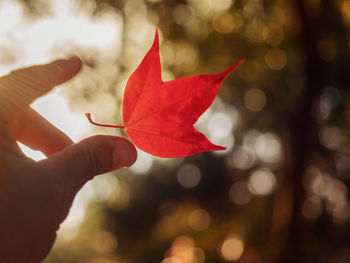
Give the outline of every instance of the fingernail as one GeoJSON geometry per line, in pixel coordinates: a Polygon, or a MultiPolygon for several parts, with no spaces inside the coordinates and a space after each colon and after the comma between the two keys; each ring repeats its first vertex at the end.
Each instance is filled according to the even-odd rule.
{"type": "Polygon", "coordinates": [[[128,167],[132,165],[136,160],[137,156],[137,153],[135,148],[130,142],[126,141],[123,144],[119,143],[114,150],[113,163],[115,168],[118,167],[128,167]]]}

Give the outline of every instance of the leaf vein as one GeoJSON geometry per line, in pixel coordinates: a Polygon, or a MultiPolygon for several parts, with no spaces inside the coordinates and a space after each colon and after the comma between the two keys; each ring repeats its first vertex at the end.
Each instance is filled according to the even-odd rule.
{"type": "Polygon", "coordinates": [[[195,91],[189,95],[179,100],[164,107],[156,111],[150,113],[134,121],[128,125],[128,127],[132,126],[134,124],[150,117],[153,115],[154,115],[169,108],[186,100],[194,96],[195,93],[198,93],[198,90],[195,91]]]}
{"type": "Polygon", "coordinates": [[[179,139],[174,138],[161,134],[156,134],[152,133],[139,130],[131,128],[129,128],[127,129],[135,132],[138,132],[144,134],[153,136],[157,137],[161,137],[169,139],[180,142],[190,145],[194,145],[194,143],[187,142],[179,139]]]}

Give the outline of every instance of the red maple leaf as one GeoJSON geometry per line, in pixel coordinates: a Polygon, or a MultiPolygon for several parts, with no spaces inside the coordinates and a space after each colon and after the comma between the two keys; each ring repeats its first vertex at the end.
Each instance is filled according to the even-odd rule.
{"type": "Polygon", "coordinates": [[[159,38],[157,29],[153,45],[138,67],[130,77],[127,83],[124,95],[123,104],[123,118],[124,126],[120,126],[97,124],[91,120],[90,114],[86,114],[89,119],[92,123],[100,126],[109,127],[123,128],[133,143],[142,150],[156,156],[172,158],[187,156],[205,151],[225,150],[226,148],[212,143],[200,132],[193,127],[199,117],[205,112],[212,103],[224,79],[244,61],[241,60],[233,66],[218,74],[208,75],[199,75],[182,78],[171,81],[163,82],[161,78],[161,70],[159,54],[159,38]]]}

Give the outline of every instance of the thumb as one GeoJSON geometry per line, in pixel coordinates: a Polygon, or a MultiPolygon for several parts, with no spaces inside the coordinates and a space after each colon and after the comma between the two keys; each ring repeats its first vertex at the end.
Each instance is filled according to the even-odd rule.
{"type": "Polygon", "coordinates": [[[58,181],[57,183],[69,188],[69,192],[74,195],[85,183],[96,175],[119,169],[125,167],[131,166],[136,161],[137,153],[135,148],[130,141],[121,137],[97,135],[90,137],[59,152],[53,155],[48,159],[41,161],[42,165],[47,166],[51,170],[58,181]]]}

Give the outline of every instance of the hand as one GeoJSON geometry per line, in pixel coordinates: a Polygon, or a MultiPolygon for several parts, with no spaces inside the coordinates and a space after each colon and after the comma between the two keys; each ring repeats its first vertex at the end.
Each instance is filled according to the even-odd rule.
{"type": "Polygon", "coordinates": [[[59,225],[66,217],[76,194],[85,183],[96,175],[131,165],[135,162],[137,155],[135,148],[129,141],[120,137],[108,136],[93,136],[75,144],[64,134],[29,107],[32,102],[56,86],[70,79],[81,70],[81,61],[76,57],[66,60],[57,60],[49,64],[35,66],[18,70],[0,78],[0,261],[6,263],[22,262],[33,263],[42,261],[53,245],[59,225]],[[26,157],[19,148],[15,141],[19,141],[33,149],[42,151],[49,158],[41,161],[36,162],[26,157]]]}

